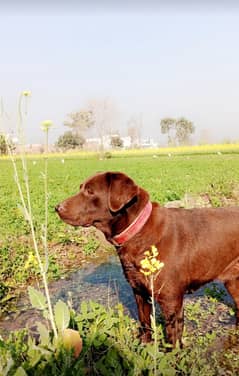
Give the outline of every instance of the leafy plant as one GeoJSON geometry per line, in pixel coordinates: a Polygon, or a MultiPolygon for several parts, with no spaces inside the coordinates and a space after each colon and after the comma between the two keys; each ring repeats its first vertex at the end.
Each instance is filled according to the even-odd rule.
{"type": "Polygon", "coordinates": [[[204,292],[206,295],[211,297],[220,301],[221,300],[224,298],[225,298],[226,294],[225,290],[216,283],[213,282],[208,286],[204,288],[204,292]]]}
{"type": "Polygon", "coordinates": [[[5,297],[9,290],[8,286],[2,282],[0,282],[0,300],[1,300],[5,297]]]}
{"type": "MultiPolygon", "coordinates": [[[[36,376],[69,375],[101,375],[108,376],[109,374],[139,376],[156,374],[165,376],[172,375],[204,375],[215,376],[219,374],[227,374],[236,375],[238,371],[239,357],[237,349],[238,336],[233,331],[226,347],[218,348],[215,342],[220,331],[211,333],[200,333],[199,329],[192,338],[188,338],[188,344],[183,350],[175,349],[169,352],[163,342],[163,329],[161,325],[157,325],[157,349],[155,353],[154,342],[143,346],[137,337],[138,323],[126,315],[123,308],[120,304],[113,308],[107,309],[98,303],[91,302],[82,302],[79,313],[70,312],[70,324],[76,331],[77,327],[84,345],[79,357],[75,358],[73,350],[65,348],[59,341],[55,342],[44,324],[38,323],[37,325],[39,336],[37,340],[29,335],[26,330],[11,334],[7,340],[0,342],[0,368],[1,374],[14,375],[16,371],[36,376]]],[[[60,316],[55,318],[58,323],[58,329],[62,330],[67,324],[69,316],[62,304],[58,302],[58,307],[54,309],[54,316],[58,310],[60,316]]]]}

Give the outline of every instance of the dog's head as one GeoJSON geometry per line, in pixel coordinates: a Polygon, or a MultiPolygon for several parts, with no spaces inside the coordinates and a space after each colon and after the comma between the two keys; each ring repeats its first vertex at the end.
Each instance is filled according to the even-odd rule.
{"type": "Polygon", "coordinates": [[[112,224],[115,220],[117,214],[124,212],[126,207],[128,207],[136,202],[139,196],[139,193],[143,191],[147,197],[147,193],[135,184],[133,180],[123,173],[117,172],[106,172],[102,173],[99,173],[89,178],[81,184],[79,193],[67,199],[55,207],[62,220],[71,225],[76,226],[82,226],[86,227],[90,226],[94,226],[104,232],[107,237],[112,236],[112,224]]]}

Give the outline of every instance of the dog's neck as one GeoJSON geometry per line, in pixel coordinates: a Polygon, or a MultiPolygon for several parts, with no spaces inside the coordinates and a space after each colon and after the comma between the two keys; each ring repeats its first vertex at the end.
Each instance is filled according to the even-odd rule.
{"type": "Polygon", "coordinates": [[[135,203],[131,206],[127,207],[121,214],[119,217],[115,218],[115,222],[113,226],[113,231],[111,239],[112,243],[117,246],[121,246],[139,232],[147,221],[151,214],[152,209],[152,205],[148,197],[148,193],[146,196],[143,190],[143,194],[139,196],[135,203]]]}

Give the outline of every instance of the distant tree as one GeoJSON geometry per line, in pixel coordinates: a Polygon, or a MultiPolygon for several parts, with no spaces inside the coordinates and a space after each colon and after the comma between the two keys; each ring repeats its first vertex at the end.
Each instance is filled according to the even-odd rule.
{"type": "Polygon", "coordinates": [[[193,132],[194,134],[195,128],[192,122],[183,117],[180,117],[176,122],[176,137],[180,145],[185,145],[189,143],[190,137],[190,136],[193,132]]]}
{"type": "Polygon", "coordinates": [[[16,150],[15,149],[15,146],[11,137],[10,139],[9,136],[6,140],[6,136],[4,134],[0,134],[0,155],[4,155],[8,154],[8,148],[12,151],[16,150]]]}
{"type": "Polygon", "coordinates": [[[73,133],[80,134],[88,129],[94,125],[94,121],[92,112],[89,110],[80,110],[82,111],[73,112],[67,115],[69,119],[64,122],[64,125],[72,129],[73,133]]]}
{"type": "Polygon", "coordinates": [[[168,134],[168,145],[171,145],[175,143],[175,126],[176,120],[173,118],[167,117],[169,118],[163,118],[160,123],[161,131],[162,134],[168,134]]]}
{"type": "Polygon", "coordinates": [[[74,134],[72,131],[68,131],[66,132],[58,138],[58,140],[56,144],[57,147],[67,150],[69,149],[82,148],[85,142],[85,141],[84,137],[78,134],[74,134]]]}
{"type": "Polygon", "coordinates": [[[170,118],[166,118],[162,119],[160,123],[161,129],[161,133],[164,134],[168,134],[168,144],[170,145],[174,145],[178,144],[181,145],[188,144],[190,139],[190,135],[195,132],[195,128],[192,122],[183,117],[182,117],[178,119],[170,118]]]}
{"type": "Polygon", "coordinates": [[[130,140],[132,147],[137,145],[138,143],[138,131],[137,127],[131,126],[129,126],[127,132],[127,133],[130,138],[130,140]]]}
{"type": "Polygon", "coordinates": [[[119,135],[112,135],[111,138],[111,146],[114,148],[119,148],[123,147],[123,141],[120,137],[119,135]]]}
{"type": "Polygon", "coordinates": [[[128,126],[127,133],[130,138],[132,147],[136,147],[139,146],[140,142],[141,134],[142,122],[142,118],[141,113],[139,116],[135,115],[130,118],[128,122],[128,126]]]}
{"type": "Polygon", "coordinates": [[[117,112],[117,110],[113,102],[108,98],[98,98],[96,99],[90,99],[87,106],[88,110],[92,115],[93,123],[99,138],[100,138],[100,152],[104,152],[104,137],[107,133],[110,134],[112,130],[112,125],[113,119],[115,116],[117,112]]]}
{"type": "Polygon", "coordinates": [[[5,136],[2,134],[0,134],[0,154],[2,155],[6,155],[7,153],[7,144],[5,136]]]}

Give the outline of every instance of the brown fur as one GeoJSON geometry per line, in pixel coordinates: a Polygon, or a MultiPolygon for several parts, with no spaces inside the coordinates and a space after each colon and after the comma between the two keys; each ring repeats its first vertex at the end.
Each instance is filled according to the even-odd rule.
{"type": "MultiPolygon", "coordinates": [[[[139,319],[142,326],[142,341],[151,341],[150,317],[151,311],[150,297],[151,293],[148,279],[140,271],[140,261],[145,257],[143,253],[155,244],[159,252],[159,259],[165,263],[162,270],[154,281],[155,300],[160,304],[165,320],[167,340],[175,346],[177,340],[181,344],[183,328],[183,297],[186,291],[197,288],[206,283],[216,279],[223,282],[234,300],[237,308],[236,321],[239,325],[239,208],[230,208],[172,209],[164,208],[154,201],[151,215],[142,229],[131,239],[119,247],[117,249],[125,275],[133,290],[137,303],[139,319]]],[[[89,178],[81,185],[80,192],[64,201],[55,208],[62,220],[74,226],[94,226],[102,231],[108,240],[113,242],[112,238],[126,228],[135,218],[144,207],[149,198],[148,193],[140,187],[136,185],[132,179],[122,173],[116,172],[107,172],[97,174],[89,178]]]]}

